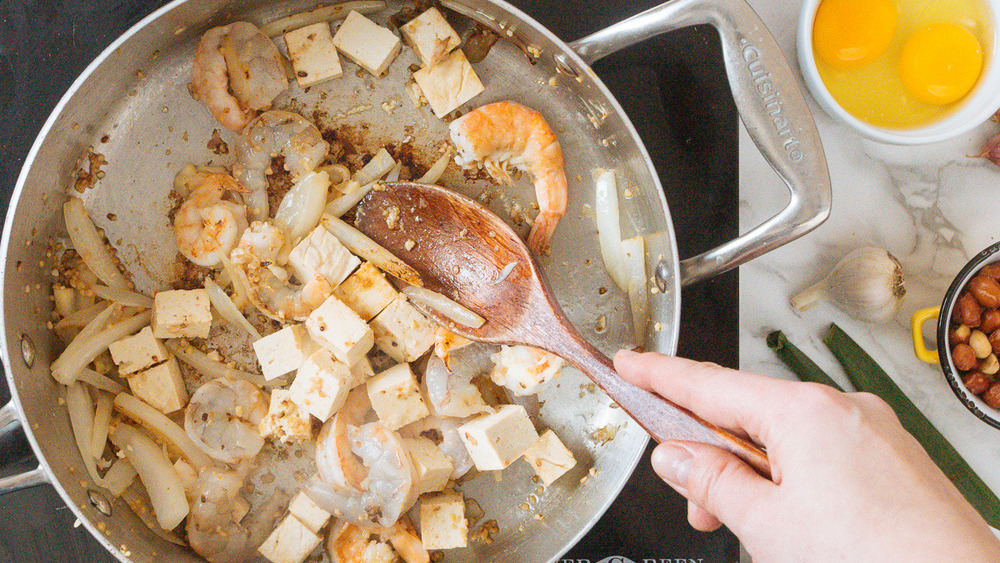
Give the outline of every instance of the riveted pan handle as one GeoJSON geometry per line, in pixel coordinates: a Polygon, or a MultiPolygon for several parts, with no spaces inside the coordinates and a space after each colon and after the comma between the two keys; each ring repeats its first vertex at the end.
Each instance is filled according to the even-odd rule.
{"type": "MultiPolygon", "coordinates": [[[[35,486],[49,483],[43,468],[39,466],[32,470],[0,478],[0,495],[35,486]]],[[[20,427],[20,420],[17,414],[14,403],[10,401],[0,409],[0,441],[12,433],[17,431],[20,427]]]]}
{"type": "MultiPolygon", "coordinates": [[[[790,201],[782,211],[738,238],[702,254],[682,261],[680,265],[681,283],[686,285],[717,275],[800,237],[820,225],[829,215],[831,200],[830,178],[819,135],[811,113],[789,66],[773,37],[753,9],[743,0],[673,0],[569,44],[588,63],[661,33],[697,24],[710,24],[720,32],[724,61],[730,85],[741,119],[758,148],[790,190],[790,201]]],[[[670,276],[669,265],[662,261],[656,271],[657,282],[664,289],[670,276]]]]}

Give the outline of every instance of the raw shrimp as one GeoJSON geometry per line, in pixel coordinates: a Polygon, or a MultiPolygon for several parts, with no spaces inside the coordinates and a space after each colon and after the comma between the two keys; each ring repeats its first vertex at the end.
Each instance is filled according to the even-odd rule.
{"type": "Polygon", "coordinates": [[[359,426],[364,422],[364,418],[372,410],[365,386],[359,386],[349,393],[344,406],[335,416],[326,422],[322,428],[316,443],[317,450],[315,459],[318,473],[321,479],[328,483],[345,487],[352,487],[360,490],[362,480],[367,476],[367,469],[352,453],[348,432],[349,428],[359,426]]]}
{"type": "Polygon", "coordinates": [[[507,167],[512,166],[533,175],[536,195],[540,211],[534,221],[528,239],[528,246],[536,253],[540,253],[546,248],[559,220],[565,212],[568,196],[563,154],[557,138],[541,114],[536,111],[512,101],[504,101],[483,106],[452,122],[450,126],[451,137],[459,151],[455,161],[464,168],[480,161],[494,179],[508,184],[512,183],[507,167]]]}
{"type": "Polygon", "coordinates": [[[233,131],[241,131],[253,117],[254,111],[268,108],[275,97],[287,88],[288,82],[284,72],[284,64],[280,53],[272,41],[252,24],[244,21],[210,29],[203,35],[196,53],[193,68],[192,92],[196,98],[203,102],[220,124],[233,131]],[[238,65],[238,69],[229,68],[230,63],[238,65]],[[236,95],[230,94],[230,86],[236,95]]]}
{"type": "Polygon", "coordinates": [[[462,419],[429,416],[414,422],[400,429],[400,435],[407,438],[426,437],[432,439],[451,462],[453,466],[451,479],[457,479],[465,475],[474,465],[473,461],[459,434],[458,428],[471,420],[471,417],[462,419]]]}
{"type": "Polygon", "coordinates": [[[333,286],[320,273],[301,285],[292,284],[289,273],[276,264],[286,246],[287,238],[282,230],[266,222],[254,222],[244,233],[231,255],[232,262],[250,301],[265,315],[278,321],[303,320],[333,293],[333,286]]]}
{"type": "Polygon", "coordinates": [[[390,528],[375,527],[374,529],[364,528],[345,522],[339,523],[329,534],[326,545],[328,553],[335,563],[395,563],[400,556],[406,563],[430,563],[429,554],[424,547],[414,528],[406,518],[403,518],[390,528]]]}
{"type": "Polygon", "coordinates": [[[542,386],[558,374],[564,363],[563,358],[536,348],[525,346],[505,346],[492,358],[496,366],[491,376],[494,382],[505,387],[518,396],[530,395],[538,393],[542,386]]]}
{"type": "Polygon", "coordinates": [[[202,385],[193,395],[185,411],[185,430],[189,437],[207,454],[213,458],[226,463],[235,463],[255,457],[265,443],[258,430],[261,420],[268,411],[268,401],[262,392],[254,385],[244,380],[228,380],[219,378],[202,385]]]}
{"type": "Polygon", "coordinates": [[[361,459],[369,473],[362,481],[360,490],[327,482],[318,477],[307,483],[303,489],[318,506],[340,518],[355,524],[375,523],[385,527],[394,525],[403,513],[416,501],[415,497],[417,477],[411,461],[399,435],[380,422],[372,422],[359,427],[350,427],[348,431],[353,453],[361,459]]]}
{"type": "Polygon", "coordinates": [[[182,255],[195,264],[206,267],[214,267],[220,264],[223,256],[228,256],[247,226],[246,211],[245,206],[223,199],[227,192],[240,192],[245,190],[233,178],[225,174],[207,174],[180,207],[174,217],[174,232],[178,248],[182,255]]]}
{"type": "Polygon", "coordinates": [[[236,146],[236,162],[233,168],[234,176],[248,188],[247,202],[252,220],[256,221],[265,220],[269,215],[266,177],[271,171],[271,158],[280,154],[284,155],[286,168],[297,182],[302,175],[312,171],[325,159],[329,146],[317,128],[303,116],[292,112],[275,110],[263,113],[249,124],[240,136],[236,146]]]}
{"type": "Polygon", "coordinates": [[[240,473],[213,467],[207,467],[201,471],[190,495],[193,500],[186,524],[189,543],[193,550],[212,563],[240,563],[256,558],[257,548],[263,541],[272,522],[267,522],[269,510],[262,510],[246,527],[241,522],[249,506],[240,494],[246,477],[240,473]]]}
{"type": "Polygon", "coordinates": [[[466,346],[451,354],[453,369],[448,369],[444,361],[437,356],[431,357],[428,363],[423,380],[431,407],[435,414],[444,417],[466,417],[486,412],[493,412],[493,409],[486,404],[478,388],[471,382],[473,378],[490,370],[494,366],[490,356],[496,349],[479,343],[466,346]]]}

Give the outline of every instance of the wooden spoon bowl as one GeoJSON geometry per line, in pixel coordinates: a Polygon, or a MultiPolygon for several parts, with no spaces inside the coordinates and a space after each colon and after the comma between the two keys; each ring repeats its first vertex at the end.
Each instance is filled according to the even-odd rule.
{"type": "Polygon", "coordinates": [[[356,227],[416,270],[425,288],[444,294],[487,320],[479,329],[456,324],[433,309],[414,303],[419,310],[456,334],[472,340],[497,344],[533,346],[559,355],[586,374],[658,441],[679,440],[707,443],[726,449],[743,459],[763,475],[769,476],[770,468],[766,455],[755,445],[707,422],[686,410],[658,396],[627,383],[616,374],[611,360],[587,342],[569,321],[558,304],[538,264],[520,238],[501,218],[470,198],[437,186],[400,182],[373,189],[356,208],[356,227]]]}

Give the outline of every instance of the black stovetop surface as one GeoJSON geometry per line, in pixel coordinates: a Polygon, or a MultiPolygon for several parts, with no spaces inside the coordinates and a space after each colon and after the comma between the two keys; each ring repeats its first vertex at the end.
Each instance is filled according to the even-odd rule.
{"type": "MultiPolygon", "coordinates": [[[[737,114],[726,83],[717,36],[712,28],[698,27],[675,32],[633,47],[596,63],[595,69],[621,103],[638,130],[660,174],[676,228],[680,256],[688,257],[734,237],[738,231],[737,114]]],[[[0,201],[8,201],[25,158],[44,120],[77,75],[104,47],[130,26],[162,4],[164,0],[2,0],[0,10],[0,201]]],[[[611,508],[584,539],[563,557],[576,563],[631,560],[637,563],[684,560],[712,563],[738,561],[738,543],[727,530],[703,535],[686,524],[686,501],[661,482],[652,471],[646,457],[611,508]]],[[[0,497],[0,563],[38,561],[114,561],[83,528],[72,528],[74,517],[51,487],[41,487],[0,497]]],[[[679,355],[732,367],[738,366],[738,273],[732,272],[684,290],[679,355]]],[[[620,0],[601,2],[590,0],[513,0],[515,4],[565,40],[573,40],[659,3],[654,0],[620,0]]],[[[0,450],[0,465],[32,463],[24,441],[0,450]]],[[[0,378],[0,403],[10,399],[5,382],[0,378]]]]}

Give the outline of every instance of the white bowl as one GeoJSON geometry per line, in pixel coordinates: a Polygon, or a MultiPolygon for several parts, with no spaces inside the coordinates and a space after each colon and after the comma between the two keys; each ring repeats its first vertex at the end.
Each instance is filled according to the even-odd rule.
{"type": "Polygon", "coordinates": [[[960,102],[960,106],[945,118],[924,126],[907,129],[897,129],[875,126],[861,120],[844,110],[828,91],[817,69],[812,46],[813,23],[820,0],[804,0],[799,17],[797,39],[797,51],[800,69],[809,90],[819,105],[831,116],[846,124],[865,137],[882,142],[903,145],[913,145],[937,142],[955,137],[972,129],[981,124],[994,114],[1000,106],[1000,43],[997,39],[997,31],[1000,27],[1000,0],[983,0],[989,9],[989,25],[992,31],[991,44],[985,46],[984,53],[985,70],[971,92],[960,102]]]}

